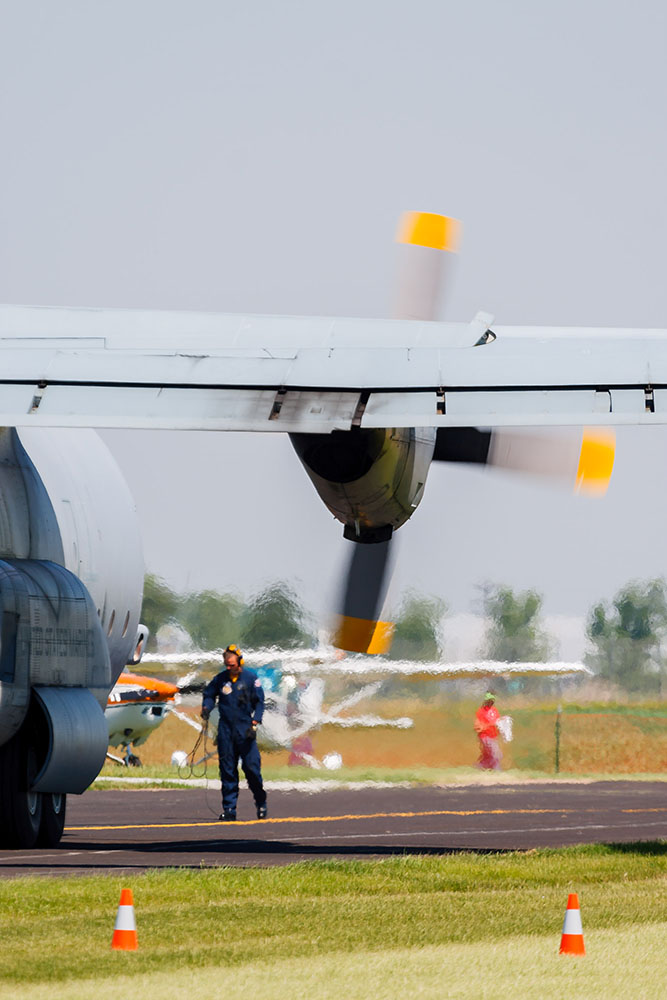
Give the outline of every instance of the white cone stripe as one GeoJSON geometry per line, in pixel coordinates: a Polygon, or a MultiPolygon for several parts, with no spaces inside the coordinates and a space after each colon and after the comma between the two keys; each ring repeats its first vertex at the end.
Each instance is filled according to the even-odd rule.
{"type": "Polygon", "coordinates": [[[569,934],[582,935],[583,931],[580,910],[567,909],[566,912],[562,932],[564,934],[569,934]]]}
{"type": "Polygon", "coordinates": [[[125,930],[136,931],[136,926],[134,910],[132,905],[119,905],[114,930],[125,930]]]}

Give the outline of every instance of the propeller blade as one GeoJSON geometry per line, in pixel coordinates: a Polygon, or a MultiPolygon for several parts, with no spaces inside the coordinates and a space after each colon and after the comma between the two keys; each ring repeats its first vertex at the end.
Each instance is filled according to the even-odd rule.
{"type": "Polygon", "coordinates": [[[208,681],[204,679],[199,681],[195,681],[179,687],[179,693],[183,696],[202,693],[207,685],[208,681]]]}
{"type": "Polygon", "coordinates": [[[366,653],[375,655],[387,652],[390,647],[393,630],[393,623],[379,620],[388,587],[392,562],[392,542],[390,538],[379,542],[353,542],[339,606],[339,612],[332,641],[333,645],[350,652],[366,653]]]}
{"type": "MultiPolygon", "coordinates": [[[[353,526],[347,524],[344,535],[353,542],[332,642],[335,647],[351,652],[379,654],[389,651],[393,632],[393,623],[380,620],[390,577],[391,551],[391,535],[380,541],[371,540],[371,533],[356,539],[353,526]]],[[[457,220],[433,213],[405,212],[401,218],[397,235],[400,256],[397,295],[393,314],[396,319],[434,320],[436,314],[444,275],[458,248],[461,226],[457,220]]],[[[474,323],[470,328],[476,340],[486,337],[486,325],[479,331],[474,323]]]]}
{"type": "Polygon", "coordinates": [[[615,431],[604,428],[588,427],[582,430],[566,429],[533,431],[501,428],[493,431],[474,428],[438,428],[433,461],[472,463],[547,478],[572,485],[573,492],[599,496],[606,492],[612,474],[615,454],[615,431]]]}
{"type": "Polygon", "coordinates": [[[443,286],[453,268],[454,257],[460,241],[461,225],[458,220],[431,213],[415,212],[404,212],[401,218],[396,239],[399,244],[399,256],[396,300],[393,315],[395,319],[431,320],[435,318],[443,286]]]}
{"type": "Polygon", "coordinates": [[[606,493],[612,475],[615,457],[615,431],[611,429],[588,427],[584,428],[574,490],[577,493],[600,496],[606,493]]]}

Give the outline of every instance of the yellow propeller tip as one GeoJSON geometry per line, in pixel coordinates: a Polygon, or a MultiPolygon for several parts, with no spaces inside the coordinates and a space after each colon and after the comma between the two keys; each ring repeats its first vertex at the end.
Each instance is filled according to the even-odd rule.
{"type": "Polygon", "coordinates": [[[397,242],[428,247],[444,251],[457,252],[459,246],[462,228],[460,221],[453,218],[431,213],[419,212],[404,212],[400,220],[397,236],[397,242]]]}
{"type": "Polygon", "coordinates": [[[347,616],[340,616],[331,642],[335,647],[351,652],[364,653],[372,655],[381,655],[389,651],[392,641],[394,626],[392,622],[379,622],[347,616]]]}
{"type": "Polygon", "coordinates": [[[595,496],[600,496],[606,493],[612,474],[615,456],[615,434],[613,430],[589,427],[584,429],[575,487],[575,493],[595,496]]]}

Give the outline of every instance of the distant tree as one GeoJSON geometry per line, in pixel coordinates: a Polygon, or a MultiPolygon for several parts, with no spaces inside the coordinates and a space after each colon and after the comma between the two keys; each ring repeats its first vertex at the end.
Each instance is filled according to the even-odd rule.
{"type": "Polygon", "coordinates": [[[398,660],[437,661],[441,655],[440,628],[441,621],[446,612],[446,604],[438,598],[425,596],[412,591],[406,594],[393,618],[395,624],[392,644],[389,654],[390,659],[398,660]]]}
{"type": "Polygon", "coordinates": [[[241,644],[251,648],[276,646],[283,649],[288,649],[312,644],[313,638],[307,627],[307,615],[294,590],[285,581],[277,581],[268,585],[248,602],[242,614],[240,640],[241,644]]]}
{"type": "Polygon", "coordinates": [[[146,625],[151,633],[148,648],[153,651],[156,647],[155,637],[158,630],[162,625],[172,622],[177,621],[180,613],[181,599],[161,578],[153,574],[146,574],[144,581],[144,589],[141,616],[142,623],[146,625]]]}
{"type": "Polygon", "coordinates": [[[240,642],[239,636],[244,607],[242,600],[234,594],[220,594],[214,591],[209,590],[187,595],[183,602],[181,612],[181,623],[200,649],[211,650],[223,648],[232,643],[240,642]]]}
{"type": "Polygon", "coordinates": [[[667,633],[667,598],[666,585],[664,579],[655,579],[644,583],[632,582],[621,589],[613,599],[611,607],[603,601],[591,608],[587,625],[587,634],[594,648],[585,658],[587,664],[598,674],[631,692],[658,692],[666,670],[661,645],[667,633]]]}
{"type": "Polygon", "coordinates": [[[546,660],[550,652],[550,642],[547,636],[539,627],[539,615],[542,603],[542,596],[531,590],[515,594],[511,588],[503,585],[487,585],[483,588],[482,605],[484,613],[491,620],[486,635],[486,645],[483,654],[490,659],[508,662],[538,662],[546,660]]]}

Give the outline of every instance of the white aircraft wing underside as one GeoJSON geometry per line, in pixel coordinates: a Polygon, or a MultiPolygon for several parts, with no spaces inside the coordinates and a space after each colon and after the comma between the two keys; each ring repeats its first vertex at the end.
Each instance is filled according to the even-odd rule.
{"type": "Polygon", "coordinates": [[[313,432],[391,426],[493,426],[667,423],[667,330],[529,328],[493,327],[496,341],[471,348],[471,324],[302,317],[240,316],[223,314],[0,306],[0,425],[313,432]]]}
{"type": "MultiPolygon", "coordinates": [[[[332,649],[282,650],[275,646],[264,649],[244,651],[244,661],[254,668],[267,664],[278,664],[285,673],[314,677],[333,676],[358,677],[367,680],[371,678],[398,675],[443,678],[482,678],[493,675],[506,676],[542,675],[551,676],[588,675],[592,672],[582,662],[513,662],[482,660],[462,662],[430,662],[403,660],[389,660],[382,657],[352,656],[340,657],[340,651],[332,649]]],[[[143,654],[142,664],[158,664],[162,667],[173,664],[204,665],[218,665],[224,663],[224,651],[217,650],[165,654],[155,653],[143,654]]],[[[351,700],[334,707],[338,710],[351,707],[357,697],[353,695],[351,700]]]]}

